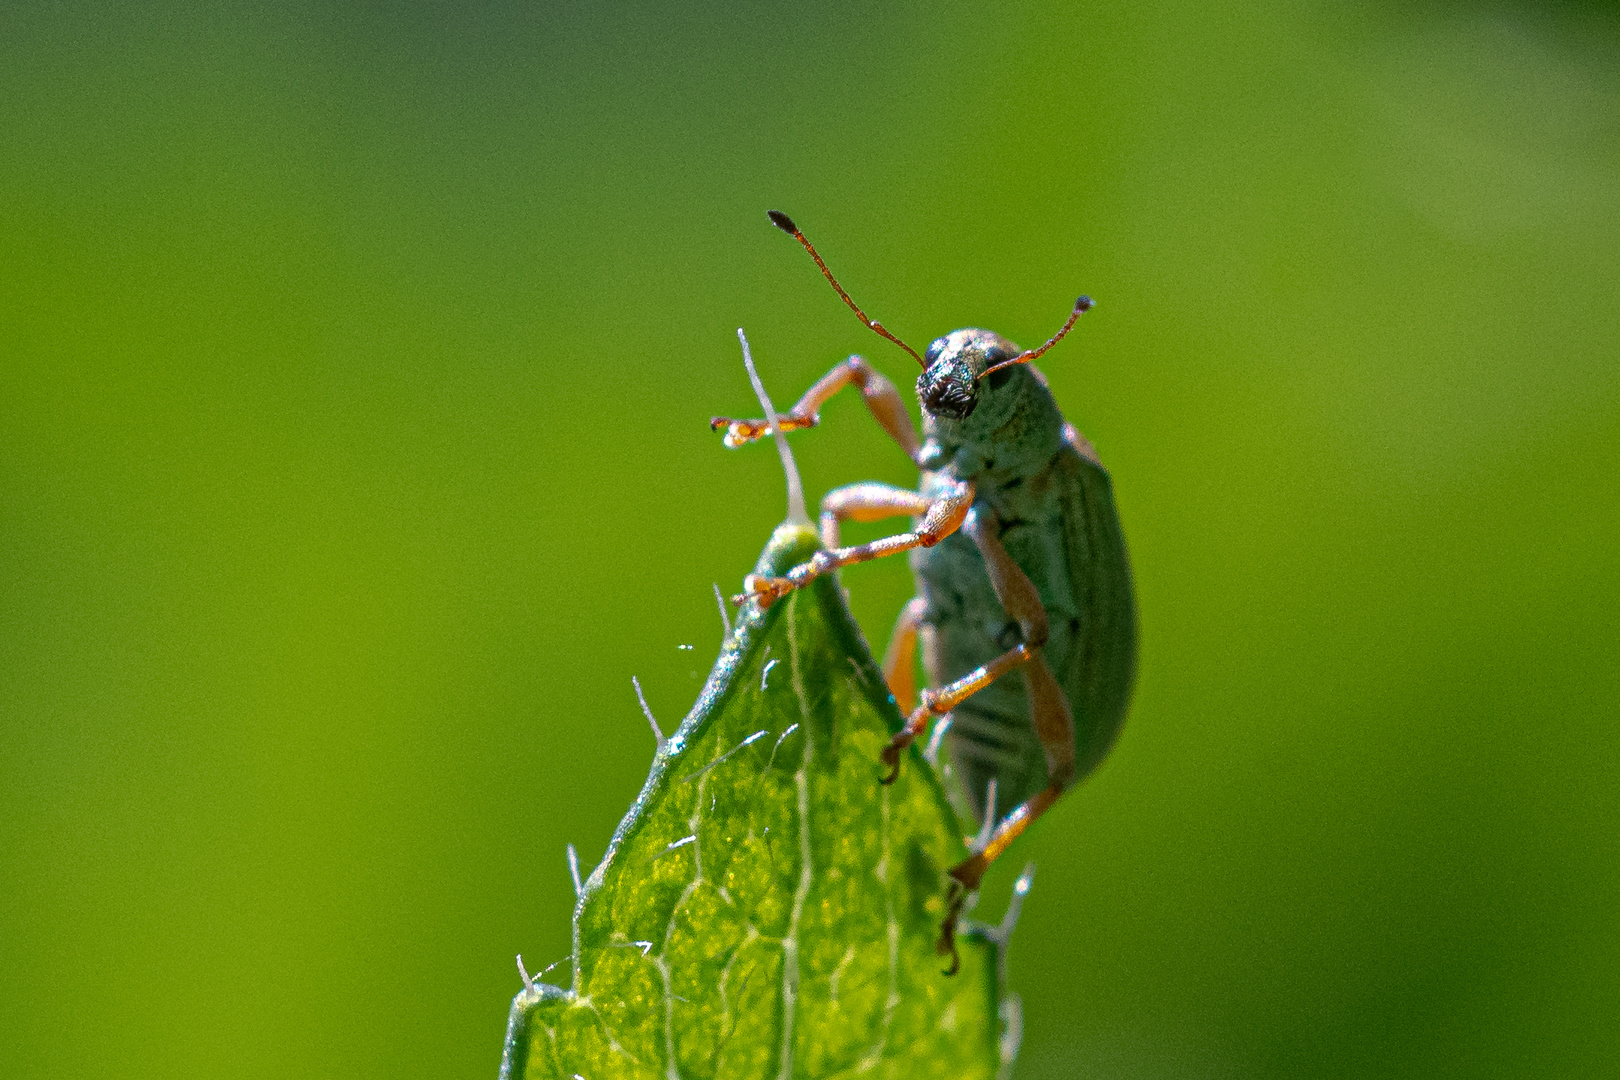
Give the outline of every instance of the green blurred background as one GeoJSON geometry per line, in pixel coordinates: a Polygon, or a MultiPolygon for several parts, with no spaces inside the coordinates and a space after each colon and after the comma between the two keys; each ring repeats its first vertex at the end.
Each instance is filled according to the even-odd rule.
{"type": "MultiPolygon", "coordinates": [[[[7,1076],[494,1077],[518,951],[534,969],[569,951],[567,841],[593,864],[644,777],[653,746],[629,684],[636,673],[667,728],[689,707],[720,639],[710,582],[734,590],[785,505],[774,453],[723,451],[706,418],[753,410],[733,332],[743,325],[781,403],[853,349],[907,384],[911,361],[861,329],[763,210],[792,212],[864,305],[915,346],[963,324],[1038,343],[1086,290],[1100,305],[1045,365],[1061,404],[1112,467],[1141,595],[1143,662],[1135,711],[1116,754],[1022,846],[1041,871],[1010,959],[1028,1025],[1021,1077],[1592,1076],[1620,1072],[1620,730],[1616,729],[1620,415],[1620,15],[1612,6],[1302,2],[975,5],[804,3],[742,9],[688,1],[558,9],[520,4],[145,5],[9,4],[0,12],[0,1072],[7,1076]]],[[[812,497],[836,483],[914,475],[851,398],[796,444],[812,497]]],[[[852,603],[879,648],[910,581],[899,563],[850,571],[852,603]]]]}

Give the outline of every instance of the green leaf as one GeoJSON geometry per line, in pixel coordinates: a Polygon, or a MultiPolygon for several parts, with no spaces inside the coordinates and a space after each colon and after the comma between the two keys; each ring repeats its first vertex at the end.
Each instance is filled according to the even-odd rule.
{"type": "MultiPolygon", "coordinates": [[[[944,910],[944,870],[966,856],[961,830],[932,769],[913,749],[894,786],[881,786],[879,753],[901,719],[835,579],[824,578],[763,610],[748,604],[694,708],[655,759],[648,781],[582,891],[574,916],[573,987],[527,986],[513,1001],[501,1078],[628,1080],[877,1077],[994,1078],[1016,1045],[1016,998],[1002,1011],[998,981],[1002,933],[968,925],[960,939],[961,971],[948,977],[934,948],[944,910]]],[[[816,550],[815,534],[805,526],[783,525],[765,549],[757,572],[778,575],[816,550]]]]}

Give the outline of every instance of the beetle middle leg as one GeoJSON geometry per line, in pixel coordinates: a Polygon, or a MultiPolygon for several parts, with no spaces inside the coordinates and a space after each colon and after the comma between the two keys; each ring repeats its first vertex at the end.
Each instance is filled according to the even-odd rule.
{"type": "Polygon", "coordinates": [[[890,770],[883,782],[892,783],[898,774],[901,752],[926,731],[931,723],[1003,675],[1017,668],[1040,667],[1056,697],[1038,692],[1033,680],[1030,687],[1032,707],[1058,707],[1072,728],[1068,706],[1039,653],[1048,636],[1048,620],[1036,588],[999,541],[999,524],[989,511],[976,506],[965,516],[963,529],[981,553],[994,590],[1006,613],[1017,622],[1023,640],[996,658],[944,687],[925,690],[920,704],[910,713],[907,723],[884,750],[882,761],[890,770]]]}
{"type": "Polygon", "coordinates": [[[900,753],[929,723],[1012,669],[1020,667],[1028,688],[1032,725],[1045,753],[1049,784],[1006,816],[995,828],[984,848],[948,871],[952,884],[938,947],[940,954],[952,956],[952,974],[958,966],[954,932],[967,895],[978,888],[989,865],[1032,823],[1062,796],[1075,774],[1074,723],[1069,703],[1040,650],[1048,638],[1048,620],[1036,588],[999,542],[999,523],[988,513],[976,508],[967,515],[963,528],[982,554],[991,584],[1006,613],[1018,623],[1025,640],[984,666],[938,691],[925,691],[922,703],[913,713],[905,729],[894,738],[884,752],[884,762],[891,767],[890,781],[898,773],[900,753]]]}

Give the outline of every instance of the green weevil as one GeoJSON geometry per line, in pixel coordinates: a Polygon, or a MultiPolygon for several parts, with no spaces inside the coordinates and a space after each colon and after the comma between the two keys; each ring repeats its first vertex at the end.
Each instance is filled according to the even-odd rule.
{"type": "MultiPolygon", "coordinates": [[[[1110,479],[1089,442],[1061,414],[1044,377],[1032,363],[1064,337],[1093,302],[1082,295],[1058,333],[1037,349],[1025,351],[987,329],[964,328],[933,340],[923,357],[856,306],[795,222],[777,210],[769,219],[803,245],[831,286],[867,327],[907,351],[923,368],[916,385],[925,429],[920,443],[896,387],[856,354],[814,384],[778,423],[783,432],[817,425],[820,405],[846,384],[858,386],[872,415],[922,472],[918,491],[864,482],[834,489],[821,502],[822,551],[781,577],[747,577],[741,599],[767,605],[814,578],[853,563],[908,551],[918,588],[898,619],[882,668],[906,722],[882,753],[886,784],[897,776],[902,753],[938,720],[968,813],[983,822],[983,841],[973,855],[952,868],[938,951],[955,959],[955,931],[967,896],[978,888],[987,868],[1027,827],[1099,764],[1114,742],[1126,715],[1136,667],[1136,618],[1130,569],[1110,479]],[[910,515],[913,529],[859,546],[840,546],[840,524],[910,515]],[[914,669],[919,638],[929,685],[917,699],[914,669]],[[992,825],[998,803],[1015,807],[992,825]]],[[[766,421],[717,417],[710,422],[732,448],[773,433],[766,421]]]]}

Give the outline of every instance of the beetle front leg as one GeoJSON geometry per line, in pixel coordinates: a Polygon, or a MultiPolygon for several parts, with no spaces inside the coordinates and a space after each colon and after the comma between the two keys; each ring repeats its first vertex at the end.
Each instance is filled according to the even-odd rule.
{"type": "MultiPolygon", "coordinates": [[[[829,491],[821,502],[820,533],[822,545],[830,550],[840,547],[841,524],[845,521],[868,522],[901,515],[924,516],[930,508],[930,500],[917,492],[880,483],[870,482],[849,485],[829,491]]],[[[918,634],[925,606],[921,598],[915,598],[902,608],[882,664],[885,681],[903,714],[910,711],[916,699],[915,656],[918,634]]]]}
{"type": "Polygon", "coordinates": [[[754,598],[767,607],[783,595],[841,567],[907,551],[917,547],[930,547],[959,528],[971,507],[975,489],[970,482],[958,482],[950,491],[926,504],[923,520],[916,529],[861,545],[820,551],[809,561],[795,567],[782,577],[747,576],[744,582],[745,593],[740,599],[754,598]]]}
{"type": "MultiPolygon", "coordinates": [[[[837,392],[852,383],[859,387],[873,418],[906,453],[906,457],[916,462],[919,448],[916,429],[911,426],[911,417],[895,386],[862,357],[852,356],[816,381],[785,415],[778,416],[784,431],[796,431],[801,428],[814,427],[820,422],[821,406],[837,392]]],[[[711,432],[726,428],[726,445],[734,448],[771,434],[771,425],[765,420],[735,420],[728,416],[717,416],[708,422],[711,432]]]]}
{"type": "Polygon", "coordinates": [[[864,482],[833,489],[822,498],[820,514],[820,537],[822,546],[830,550],[840,548],[841,525],[844,521],[871,522],[899,516],[925,517],[933,504],[929,498],[915,491],[875,482],[864,482]]]}

